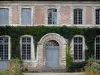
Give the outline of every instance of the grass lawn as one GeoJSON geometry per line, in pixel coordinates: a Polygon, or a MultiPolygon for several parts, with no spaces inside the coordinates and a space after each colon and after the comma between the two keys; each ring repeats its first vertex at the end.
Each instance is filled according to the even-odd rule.
{"type": "Polygon", "coordinates": [[[4,72],[0,72],[0,75],[4,75],[4,72]]]}

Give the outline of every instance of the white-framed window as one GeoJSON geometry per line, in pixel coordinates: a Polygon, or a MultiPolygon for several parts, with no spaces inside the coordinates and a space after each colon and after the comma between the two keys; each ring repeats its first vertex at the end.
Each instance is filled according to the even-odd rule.
{"type": "Polygon", "coordinates": [[[10,60],[10,36],[6,35],[2,36],[0,36],[0,60],[10,60]]]}
{"type": "Polygon", "coordinates": [[[30,35],[24,35],[20,37],[20,43],[21,55],[21,59],[24,60],[32,60],[34,55],[33,51],[31,51],[35,49],[34,48],[33,37],[30,35]]]}
{"type": "Polygon", "coordinates": [[[74,19],[73,23],[74,22],[73,24],[83,24],[83,9],[79,8],[75,9],[73,9],[73,21],[74,19]]]}
{"type": "Polygon", "coordinates": [[[97,61],[100,61],[100,36],[97,36],[95,39],[95,57],[97,61]]]}
{"type": "Polygon", "coordinates": [[[73,40],[72,38],[73,42],[73,49],[74,53],[73,51],[74,58],[74,62],[80,62],[85,60],[85,42],[84,44],[85,40],[84,42],[84,37],[80,35],[75,35],[77,36],[74,36],[73,40]]]}
{"type": "Polygon", "coordinates": [[[9,24],[9,8],[0,8],[0,25],[4,25],[9,24]]]}
{"type": "Polygon", "coordinates": [[[86,7],[82,6],[72,6],[70,7],[71,9],[71,22],[72,20],[71,24],[76,26],[80,26],[85,25],[86,21],[86,7]]]}
{"type": "Polygon", "coordinates": [[[98,25],[100,24],[100,9],[95,9],[95,24],[98,25]]]}
{"type": "Polygon", "coordinates": [[[21,20],[20,21],[22,22],[20,22],[22,26],[23,25],[33,25],[33,9],[31,8],[25,7],[27,8],[21,8],[21,15],[20,13],[21,18],[20,16],[21,20]]]}
{"type": "Polygon", "coordinates": [[[47,10],[48,14],[48,24],[57,24],[57,9],[55,8],[50,8],[47,10]]]}

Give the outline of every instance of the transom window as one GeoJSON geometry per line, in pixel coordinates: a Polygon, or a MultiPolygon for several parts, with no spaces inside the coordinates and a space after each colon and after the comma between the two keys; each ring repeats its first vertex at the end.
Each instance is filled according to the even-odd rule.
{"type": "Polygon", "coordinates": [[[9,24],[9,9],[7,8],[0,8],[0,24],[9,24]]]}
{"type": "Polygon", "coordinates": [[[51,8],[53,9],[48,9],[48,24],[57,24],[57,9],[51,8]]]}
{"type": "Polygon", "coordinates": [[[77,61],[78,60],[79,61],[83,60],[83,53],[84,55],[83,50],[83,38],[81,37],[74,37],[73,42],[74,55],[74,60],[77,61]]]}
{"type": "Polygon", "coordinates": [[[32,45],[31,41],[32,43],[32,38],[30,37],[25,36],[21,38],[21,45],[22,55],[21,53],[22,57],[21,55],[23,61],[24,60],[31,60],[31,50],[32,48],[31,49],[32,45]]]}
{"type": "Polygon", "coordinates": [[[9,42],[9,37],[0,37],[0,60],[8,60],[9,58],[9,44],[10,40],[9,42]]]}
{"type": "Polygon", "coordinates": [[[96,56],[96,59],[99,60],[100,60],[100,37],[96,37],[95,41],[95,45],[96,53],[95,52],[96,56]]]}
{"type": "Polygon", "coordinates": [[[83,9],[74,9],[74,13],[73,11],[74,15],[74,24],[82,24],[83,22],[82,23],[83,17],[82,12],[83,14],[83,9]]]}
{"type": "Polygon", "coordinates": [[[22,8],[21,11],[21,24],[24,25],[32,25],[32,12],[31,8],[22,8]]]}
{"type": "Polygon", "coordinates": [[[95,21],[97,25],[100,24],[100,9],[96,9],[95,12],[95,21]]]}
{"type": "Polygon", "coordinates": [[[55,40],[51,40],[47,42],[46,45],[47,46],[59,46],[58,42],[55,41],[55,40]]]}

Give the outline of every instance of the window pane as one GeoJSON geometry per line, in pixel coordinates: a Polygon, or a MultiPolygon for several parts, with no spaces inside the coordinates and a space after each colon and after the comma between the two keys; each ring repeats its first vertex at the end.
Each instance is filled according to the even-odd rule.
{"type": "Polygon", "coordinates": [[[77,53],[78,55],[77,51],[78,53],[77,49],[78,51],[78,46],[74,44],[74,59],[78,59],[77,53]]]}
{"type": "Polygon", "coordinates": [[[22,59],[25,60],[26,58],[26,45],[24,44],[22,44],[22,59]]]}
{"type": "Polygon", "coordinates": [[[31,21],[32,17],[31,12],[31,8],[22,8],[21,11],[21,24],[27,25],[31,25],[32,23],[32,19],[31,21]]]}
{"type": "Polygon", "coordinates": [[[22,40],[22,59],[25,60],[30,60],[31,58],[31,38],[29,37],[23,37],[22,40]]]}
{"type": "Polygon", "coordinates": [[[74,21],[74,24],[82,24],[82,9],[74,9],[73,15],[74,13],[74,19],[73,17],[74,21]]]}
{"type": "Polygon", "coordinates": [[[27,38],[25,37],[22,38],[22,43],[25,43],[27,38]]]}
{"type": "Polygon", "coordinates": [[[100,60],[100,37],[97,37],[96,40],[96,59],[99,60],[100,60]]]}
{"type": "Polygon", "coordinates": [[[8,60],[8,43],[9,45],[8,41],[8,37],[0,37],[0,59],[3,60],[8,60]]]}
{"type": "Polygon", "coordinates": [[[100,43],[100,37],[97,37],[96,39],[96,43],[100,43]]]}
{"type": "Polygon", "coordinates": [[[57,9],[48,9],[48,24],[57,24],[57,9]]]}
{"type": "Polygon", "coordinates": [[[27,59],[30,60],[31,59],[31,55],[30,57],[31,53],[31,45],[29,44],[27,44],[27,59]]]}
{"type": "Polygon", "coordinates": [[[9,9],[7,8],[0,8],[0,24],[9,24],[9,9]]]}
{"type": "Polygon", "coordinates": [[[100,24],[100,9],[96,9],[95,14],[95,18],[96,24],[100,24]]]}
{"type": "Polygon", "coordinates": [[[82,60],[83,58],[83,41],[82,37],[74,37],[74,59],[77,60],[82,60]]]}
{"type": "Polygon", "coordinates": [[[27,42],[30,43],[31,43],[31,38],[27,37],[27,42]]]}

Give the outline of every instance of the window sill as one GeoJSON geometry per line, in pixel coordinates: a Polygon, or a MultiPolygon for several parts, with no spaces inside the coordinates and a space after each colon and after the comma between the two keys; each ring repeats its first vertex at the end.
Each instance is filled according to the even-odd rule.
{"type": "Polygon", "coordinates": [[[74,60],[73,62],[79,63],[80,62],[84,62],[86,60],[74,60]]]}
{"type": "Polygon", "coordinates": [[[11,61],[9,60],[0,60],[0,62],[3,61],[11,61]]]}
{"type": "Polygon", "coordinates": [[[95,61],[100,63],[100,60],[97,60],[95,61]]]}
{"type": "Polygon", "coordinates": [[[85,27],[83,28],[88,27],[90,28],[95,27],[100,27],[100,25],[90,24],[80,24],[82,25],[76,24],[77,25],[73,24],[53,24],[55,25],[51,24],[50,25],[46,24],[40,24],[34,25],[36,24],[32,25],[27,25],[15,24],[7,24],[9,25],[5,24],[7,25],[0,25],[1,26],[46,26],[50,27],[51,26],[55,26],[56,27],[57,26],[62,27],[62,26],[75,27],[85,27]]]}
{"type": "Polygon", "coordinates": [[[21,60],[24,62],[38,62],[35,60],[21,60]]]}

